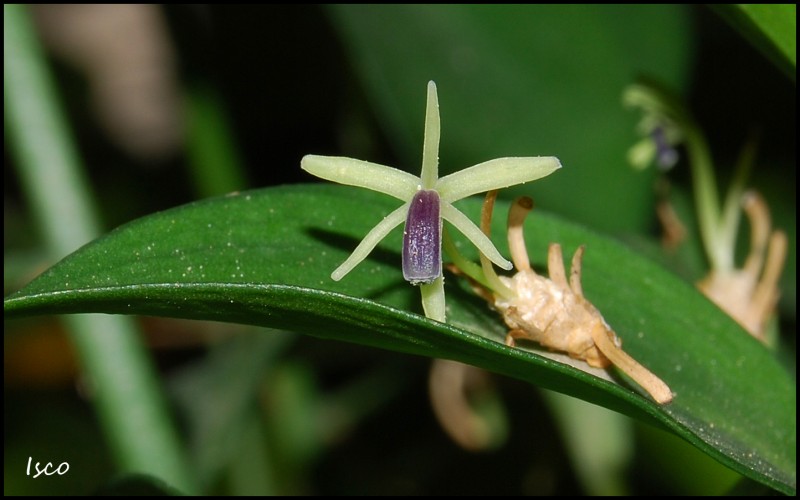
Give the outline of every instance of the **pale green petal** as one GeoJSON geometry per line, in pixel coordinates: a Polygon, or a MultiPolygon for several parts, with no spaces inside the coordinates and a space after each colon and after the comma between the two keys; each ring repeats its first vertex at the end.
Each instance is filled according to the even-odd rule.
{"type": "Polygon", "coordinates": [[[487,257],[494,263],[503,269],[510,270],[513,268],[513,264],[509,261],[505,259],[495,247],[489,238],[467,217],[452,205],[442,200],[440,206],[442,217],[451,223],[458,229],[487,257]]]}
{"type": "Polygon", "coordinates": [[[545,177],[561,167],[560,161],[555,157],[509,157],[491,160],[448,175],[442,178],[437,182],[436,187],[443,201],[453,202],[471,195],[524,183],[545,177]]]}
{"type": "Polygon", "coordinates": [[[653,140],[649,138],[642,139],[629,149],[627,157],[630,164],[635,168],[642,171],[651,165],[656,155],[656,146],[653,140]]]}
{"type": "Polygon", "coordinates": [[[445,297],[443,284],[444,276],[440,276],[431,283],[420,285],[423,309],[427,318],[445,323],[446,308],[445,297]]]}
{"type": "Polygon", "coordinates": [[[424,139],[421,177],[422,189],[433,189],[438,179],[438,157],[440,137],[440,118],[437,92],[435,82],[429,81],[428,87],[424,139]]]}
{"type": "Polygon", "coordinates": [[[306,155],[301,161],[301,168],[318,177],[337,183],[362,187],[386,194],[407,202],[419,188],[420,180],[416,177],[406,172],[387,166],[345,157],[306,155]]]}
{"type": "Polygon", "coordinates": [[[381,240],[393,229],[401,223],[405,221],[409,206],[408,202],[389,214],[368,233],[362,240],[350,256],[331,274],[331,278],[335,281],[339,281],[357,265],[368,256],[368,255],[381,240]]]}

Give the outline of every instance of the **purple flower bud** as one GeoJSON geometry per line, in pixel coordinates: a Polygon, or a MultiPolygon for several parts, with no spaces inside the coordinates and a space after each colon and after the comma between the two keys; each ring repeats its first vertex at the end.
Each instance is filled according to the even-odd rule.
{"type": "Polygon", "coordinates": [[[413,285],[426,284],[430,283],[441,275],[441,236],[442,224],[440,216],[440,199],[436,190],[419,190],[414,195],[410,203],[404,232],[402,262],[404,278],[413,285]]]}
{"type": "Polygon", "coordinates": [[[657,163],[660,168],[665,171],[671,169],[677,162],[679,158],[678,151],[667,141],[666,134],[662,126],[658,126],[652,131],[651,136],[656,145],[657,151],[657,163]]]}

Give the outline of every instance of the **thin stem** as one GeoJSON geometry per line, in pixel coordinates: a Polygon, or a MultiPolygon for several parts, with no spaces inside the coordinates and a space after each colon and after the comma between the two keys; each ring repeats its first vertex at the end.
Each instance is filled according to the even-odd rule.
{"type": "Polygon", "coordinates": [[[196,192],[200,198],[221,195],[246,188],[248,184],[247,177],[237,148],[219,95],[208,85],[194,85],[188,90],[185,105],[188,133],[186,150],[190,160],[188,164],[192,171],[192,179],[196,187],[196,192]]]}
{"type": "Polygon", "coordinates": [[[730,249],[726,254],[726,259],[718,264],[725,266],[719,270],[729,271],[735,267],[735,254],[736,238],[740,222],[745,185],[755,159],[757,141],[752,137],[746,143],[739,157],[729,189],[724,204],[717,236],[719,246],[730,249]]]}
{"type": "Polygon", "coordinates": [[[741,197],[741,202],[750,223],[750,251],[741,270],[752,278],[753,282],[757,282],[762,267],[770,236],[771,224],[769,212],[767,207],[763,200],[754,190],[741,197]]]}
{"type": "Polygon", "coordinates": [[[533,200],[529,197],[521,197],[516,199],[509,210],[508,219],[508,243],[514,265],[518,271],[530,271],[532,270],[524,239],[523,229],[524,221],[527,215],[533,207],[533,200]]]}
{"type": "Polygon", "coordinates": [[[582,270],[582,259],[585,249],[585,245],[581,245],[575,252],[572,259],[569,282],[571,288],[574,294],[580,297],[584,297],[581,280],[582,270]]]}
{"type": "Polygon", "coordinates": [[[673,397],[671,389],[662,380],[647,369],[626,353],[612,341],[607,331],[600,326],[591,329],[591,334],[595,344],[602,353],[611,360],[613,364],[631,378],[639,385],[648,392],[655,401],[660,404],[666,404],[672,401],[673,397]]]}
{"type": "Polygon", "coordinates": [[[484,275],[482,268],[466,258],[458,249],[452,239],[446,226],[443,229],[443,250],[449,257],[455,266],[463,273],[486,288],[491,288],[484,275]]]}
{"type": "Polygon", "coordinates": [[[565,267],[564,266],[563,255],[561,245],[557,243],[550,243],[548,250],[548,271],[550,280],[565,289],[569,289],[569,284],[567,280],[565,267]]]}
{"type": "Polygon", "coordinates": [[[732,264],[729,249],[720,238],[720,208],[718,192],[709,149],[701,132],[690,114],[674,95],[654,84],[653,83],[633,85],[626,90],[623,99],[627,105],[638,107],[660,121],[665,121],[682,132],[686,145],[692,177],[695,204],[702,241],[712,268],[717,269],[729,269],[732,264]]]}
{"type": "MultiPolygon", "coordinates": [[[[21,181],[54,259],[60,258],[94,238],[100,231],[81,163],[58,100],[54,83],[24,6],[4,5],[4,105],[9,141],[21,181]]],[[[69,317],[70,336],[93,389],[93,401],[116,462],[123,472],[148,474],[162,479],[186,493],[194,492],[194,487],[160,389],[155,371],[130,319],[119,316],[81,315],[69,317]]]]}
{"type": "MultiPolygon", "coordinates": [[[[513,290],[502,282],[494,270],[491,263],[485,254],[481,251],[480,256],[480,260],[484,275],[490,286],[489,287],[493,292],[509,300],[513,299],[516,295],[513,290]]],[[[482,208],[481,219],[481,229],[488,237],[491,232],[491,222],[493,210],[497,195],[497,190],[493,190],[486,193],[482,208]]]]}
{"type": "MultiPolygon", "coordinates": [[[[786,234],[781,231],[775,231],[771,235],[766,262],[762,278],[759,282],[753,294],[752,305],[756,317],[768,318],[771,311],[776,305],[779,297],[777,285],[785,262],[788,245],[786,234]]],[[[765,325],[759,325],[764,332],[763,341],[769,346],[775,348],[776,338],[770,338],[765,325]]]]}
{"type": "Polygon", "coordinates": [[[694,186],[693,192],[702,241],[712,268],[717,269],[730,269],[732,265],[729,255],[729,248],[719,239],[720,219],[720,209],[718,191],[709,149],[701,132],[696,127],[692,121],[682,124],[686,139],[687,152],[690,158],[689,162],[694,186]]]}
{"type": "Polygon", "coordinates": [[[513,264],[502,256],[488,237],[465,215],[447,202],[441,201],[441,214],[444,219],[451,223],[458,229],[478,248],[482,255],[486,255],[490,260],[503,269],[510,270],[513,268],[513,264]]]}

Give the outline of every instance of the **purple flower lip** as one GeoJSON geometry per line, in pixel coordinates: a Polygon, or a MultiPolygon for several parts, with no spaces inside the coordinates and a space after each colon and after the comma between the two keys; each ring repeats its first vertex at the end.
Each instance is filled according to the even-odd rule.
{"type": "Polygon", "coordinates": [[[439,194],[434,190],[419,190],[412,198],[408,211],[404,233],[402,256],[402,266],[404,278],[413,285],[428,284],[432,282],[441,275],[441,238],[442,224],[440,214],[440,201],[439,194]]]}

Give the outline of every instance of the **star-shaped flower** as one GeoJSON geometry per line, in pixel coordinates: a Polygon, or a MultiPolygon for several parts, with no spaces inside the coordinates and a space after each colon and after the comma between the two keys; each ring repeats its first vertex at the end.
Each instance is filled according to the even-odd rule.
{"type": "Polygon", "coordinates": [[[420,285],[424,312],[429,318],[445,322],[445,307],[441,259],[442,219],[447,220],[462,232],[480,251],[501,268],[512,269],[512,264],[501,255],[489,238],[452,203],[471,195],[523,183],[545,177],[562,166],[556,157],[514,157],[494,159],[442,177],[438,178],[438,156],[440,125],[436,87],[432,80],[428,86],[422,168],[420,178],[391,167],[349,158],[308,155],[301,160],[301,168],[318,177],[343,184],[368,188],[400,199],[404,204],[389,214],[368,233],[349,257],[332,273],[331,278],[338,281],[360,263],[388,233],[402,222],[406,222],[402,255],[404,278],[415,285],[420,285]]]}

